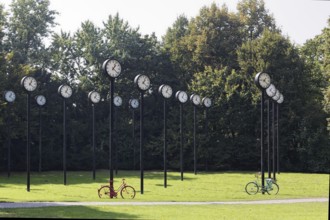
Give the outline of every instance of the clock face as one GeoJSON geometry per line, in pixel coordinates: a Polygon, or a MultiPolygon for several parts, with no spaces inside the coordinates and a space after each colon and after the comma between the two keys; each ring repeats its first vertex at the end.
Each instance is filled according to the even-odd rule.
{"type": "Polygon", "coordinates": [[[106,60],[103,64],[103,67],[105,71],[110,77],[115,78],[119,76],[121,72],[121,65],[117,60],[111,59],[110,60],[106,60]]]}
{"type": "Polygon", "coordinates": [[[122,105],[122,98],[119,96],[115,96],[113,102],[115,105],[116,106],[118,107],[122,105]]]}
{"type": "Polygon", "coordinates": [[[145,91],[149,89],[150,87],[150,80],[148,76],[144,75],[138,75],[134,78],[136,79],[134,80],[140,90],[145,91]]]}
{"type": "Polygon", "coordinates": [[[182,91],[178,91],[176,94],[176,98],[180,101],[178,102],[185,103],[186,103],[188,99],[188,96],[186,92],[182,91]]]}
{"type": "Polygon", "coordinates": [[[284,99],[284,97],[281,93],[280,96],[278,100],[277,99],[278,104],[279,104],[283,103],[284,99]]]}
{"type": "Polygon", "coordinates": [[[204,106],[208,108],[211,106],[212,102],[210,98],[205,97],[205,99],[204,97],[202,101],[204,105],[204,106]]]}
{"type": "Polygon", "coordinates": [[[272,84],[266,89],[266,92],[269,97],[273,97],[275,95],[276,91],[276,87],[272,84]]]}
{"type": "Polygon", "coordinates": [[[139,107],[139,103],[138,99],[130,99],[129,103],[131,107],[135,109],[139,107]]]}
{"type": "Polygon", "coordinates": [[[35,78],[30,76],[25,76],[24,78],[23,76],[21,83],[25,90],[29,92],[30,92],[34,91],[37,87],[37,82],[35,78]]]}
{"type": "Polygon", "coordinates": [[[4,97],[7,102],[14,102],[16,98],[16,96],[14,92],[12,91],[5,91],[4,97]]]}
{"type": "Polygon", "coordinates": [[[169,98],[171,97],[173,92],[172,88],[168,85],[162,84],[164,85],[162,85],[159,87],[159,91],[164,98],[169,98]]]}
{"type": "Polygon", "coordinates": [[[35,97],[36,101],[39,106],[41,106],[45,105],[46,101],[46,100],[45,96],[41,95],[39,95],[35,97]]]}
{"type": "Polygon", "coordinates": [[[263,73],[261,72],[256,75],[255,82],[257,85],[258,86],[263,89],[267,89],[270,86],[271,82],[270,76],[266,73],[263,73]]]}
{"type": "Polygon", "coordinates": [[[271,98],[275,101],[277,101],[280,97],[281,94],[280,94],[279,90],[276,89],[276,91],[275,95],[271,98]]]}
{"type": "Polygon", "coordinates": [[[190,98],[190,99],[195,106],[199,105],[201,100],[199,95],[193,94],[192,94],[190,98]]]}
{"type": "Polygon", "coordinates": [[[66,85],[62,85],[59,87],[59,91],[60,95],[64,98],[68,98],[71,97],[72,93],[72,88],[70,86],[66,85]]]}
{"type": "Polygon", "coordinates": [[[93,102],[95,104],[100,102],[101,98],[100,93],[99,93],[95,91],[91,91],[88,96],[91,102],[93,102]]]}

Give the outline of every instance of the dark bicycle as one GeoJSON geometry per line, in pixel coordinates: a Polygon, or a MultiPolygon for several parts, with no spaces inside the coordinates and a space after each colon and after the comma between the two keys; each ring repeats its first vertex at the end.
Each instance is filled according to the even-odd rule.
{"type": "Polygon", "coordinates": [[[125,179],[122,179],[122,184],[117,188],[119,189],[115,190],[110,186],[110,182],[109,185],[105,185],[101,186],[98,190],[98,194],[99,198],[117,198],[118,193],[120,192],[121,197],[124,199],[128,198],[129,199],[133,199],[135,196],[136,192],[134,188],[133,187],[126,184],[125,179]]]}

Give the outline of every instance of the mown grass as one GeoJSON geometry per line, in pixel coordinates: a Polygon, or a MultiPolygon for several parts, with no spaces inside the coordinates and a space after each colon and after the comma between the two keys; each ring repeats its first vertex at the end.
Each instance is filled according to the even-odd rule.
{"type": "Polygon", "coordinates": [[[29,218],[51,218],[104,219],[176,219],[185,219],[189,220],[198,219],[230,219],[242,219],[247,220],[251,219],[284,220],[288,219],[291,220],[326,220],[328,207],[326,203],[304,203],[302,204],[285,204],[263,205],[213,205],[191,206],[118,206],[114,207],[104,206],[93,206],[85,207],[81,206],[67,207],[28,208],[8,209],[4,210],[0,209],[0,216],[8,218],[20,217],[29,218]]]}
{"type": "MultiPolygon", "coordinates": [[[[114,176],[115,187],[118,187],[122,178],[125,178],[128,184],[133,186],[138,191],[134,201],[224,201],[247,200],[273,199],[294,198],[327,197],[329,189],[329,176],[325,174],[315,174],[281,173],[277,177],[280,190],[278,195],[272,196],[259,194],[251,196],[245,193],[245,186],[247,182],[254,180],[254,173],[229,172],[223,173],[206,173],[202,172],[195,175],[192,173],[185,173],[184,177],[184,181],[180,181],[180,174],[176,172],[168,172],[168,186],[164,189],[163,182],[163,172],[145,172],[144,181],[144,194],[140,195],[140,177],[138,171],[120,171],[114,176]]],[[[97,179],[93,181],[91,172],[67,172],[67,185],[63,185],[63,172],[53,172],[31,173],[31,181],[30,192],[26,192],[26,173],[13,173],[10,178],[4,177],[0,177],[0,201],[5,202],[32,201],[109,201],[109,199],[98,199],[97,190],[101,185],[105,185],[109,177],[109,171],[103,170],[97,172],[97,179]]],[[[111,201],[123,201],[120,197],[111,201]]]]}
{"type": "MultiPolygon", "coordinates": [[[[168,187],[164,188],[163,172],[145,172],[144,181],[144,194],[140,195],[140,177],[138,171],[119,171],[118,175],[115,175],[115,187],[119,185],[122,178],[126,179],[129,185],[133,186],[137,191],[136,198],[132,201],[230,201],[299,198],[329,197],[329,175],[323,174],[282,173],[277,176],[280,190],[278,195],[270,196],[266,194],[247,195],[244,188],[247,182],[254,180],[254,172],[239,172],[209,173],[201,172],[196,175],[186,172],[184,181],[180,181],[180,173],[174,172],[168,172],[168,187]]],[[[125,206],[115,207],[101,206],[79,207],[55,207],[24,209],[0,209],[0,217],[77,218],[141,218],[164,219],[253,219],[261,218],[274,219],[327,219],[327,203],[310,203],[306,204],[242,205],[214,205],[192,206],[125,206]]],[[[67,185],[63,186],[63,172],[57,172],[31,173],[31,192],[26,192],[26,173],[13,173],[10,178],[0,176],[0,202],[42,201],[103,201],[107,202],[128,201],[120,198],[114,199],[99,199],[97,195],[97,189],[102,185],[106,184],[109,177],[109,170],[98,170],[96,181],[92,181],[92,172],[67,172],[67,185]]]]}

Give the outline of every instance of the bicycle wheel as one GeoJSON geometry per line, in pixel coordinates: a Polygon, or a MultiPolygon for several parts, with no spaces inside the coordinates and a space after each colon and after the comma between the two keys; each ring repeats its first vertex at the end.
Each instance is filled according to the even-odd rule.
{"type": "Polygon", "coordinates": [[[99,198],[109,198],[110,196],[110,187],[108,186],[103,186],[99,189],[98,190],[98,194],[99,198]]]}
{"type": "Polygon", "coordinates": [[[131,186],[127,186],[123,187],[120,193],[122,198],[124,199],[129,198],[127,199],[132,199],[134,198],[136,193],[134,188],[131,186]]]}
{"type": "Polygon", "coordinates": [[[251,182],[247,183],[247,184],[245,188],[245,191],[250,195],[252,195],[256,194],[259,190],[259,186],[254,182],[251,182]]]}
{"type": "Polygon", "coordinates": [[[269,188],[267,188],[267,193],[270,195],[276,195],[277,194],[279,190],[279,186],[274,182],[273,182],[271,187],[269,188]]]}

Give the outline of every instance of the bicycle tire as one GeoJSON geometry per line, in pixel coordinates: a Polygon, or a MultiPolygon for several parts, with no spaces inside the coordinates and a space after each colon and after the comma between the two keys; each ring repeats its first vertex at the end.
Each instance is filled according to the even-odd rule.
{"type": "Polygon", "coordinates": [[[98,194],[99,198],[103,198],[106,197],[106,198],[110,197],[110,187],[108,186],[103,186],[99,189],[98,190],[98,194]]]}
{"type": "Polygon", "coordinates": [[[124,199],[128,198],[126,199],[132,199],[134,198],[136,193],[135,189],[131,186],[127,186],[123,187],[120,193],[122,198],[124,199]]]}
{"type": "Polygon", "coordinates": [[[268,187],[267,190],[266,190],[269,195],[276,195],[279,191],[279,186],[274,182],[273,181],[271,188],[269,189],[268,187]]]}
{"type": "Polygon", "coordinates": [[[254,182],[250,182],[246,184],[245,190],[249,195],[253,195],[257,193],[258,193],[259,189],[259,186],[254,182]]]}

